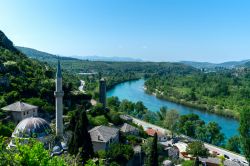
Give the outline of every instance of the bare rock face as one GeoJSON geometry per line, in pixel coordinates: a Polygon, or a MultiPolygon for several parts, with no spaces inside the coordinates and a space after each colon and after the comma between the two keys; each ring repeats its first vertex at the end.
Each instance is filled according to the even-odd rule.
{"type": "Polygon", "coordinates": [[[18,51],[13,45],[13,42],[7,38],[7,37],[0,29],[0,46],[4,48],[8,49],[15,52],[19,52],[18,51]]]}

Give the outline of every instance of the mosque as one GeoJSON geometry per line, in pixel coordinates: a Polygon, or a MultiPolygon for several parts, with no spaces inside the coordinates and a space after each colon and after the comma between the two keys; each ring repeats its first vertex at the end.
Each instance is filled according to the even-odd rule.
{"type": "Polygon", "coordinates": [[[56,128],[55,126],[56,137],[52,133],[52,129],[47,121],[37,116],[37,107],[26,103],[18,102],[12,104],[1,109],[12,112],[12,116],[15,121],[19,122],[12,134],[12,139],[8,147],[15,147],[15,138],[21,138],[21,143],[26,141],[30,138],[35,138],[40,141],[44,143],[45,147],[49,149],[54,149],[52,151],[56,154],[68,149],[65,143],[60,141],[56,143],[55,138],[60,138],[56,140],[63,140],[64,135],[63,116],[63,97],[64,93],[62,89],[62,77],[60,61],[58,60],[57,70],[56,77],[56,89],[54,93],[55,98],[56,118],[56,128]]]}

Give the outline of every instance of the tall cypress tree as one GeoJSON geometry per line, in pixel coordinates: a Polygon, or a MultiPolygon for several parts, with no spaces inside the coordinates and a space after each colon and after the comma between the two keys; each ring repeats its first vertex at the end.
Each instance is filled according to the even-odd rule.
{"type": "Polygon", "coordinates": [[[81,111],[79,115],[80,115],[79,120],[77,121],[73,135],[69,144],[69,152],[72,154],[76,154],[79,152],[80,152],[81,158],[85,161],[90,158],[93,157],[94,152],[93,150],[93,146],[91,140],[90,134],[88,132],[88,119],[86,113],[86,111],[82,110],[84,111],[81,111]]]}
{"type": "Polygon", "coordinates": [[[199,166],[200,164],[200,163],[198,155],[195,159],[194,166],[199,166]]]}
{"type": "Polygon", "coordinates": [[[151,151],[149,158],[150,156],[149,162],[150,166],[158,166],[158,155],[157,140],[158,142],[157,132],[156,134],[155,132],[153,141],[151,151]]]}
{"type": "Polygon", "coordinates": [[[248,161],[250,164],[250,120],[249,122],[250,116],[250,109],[248,108],[246,108],[240,112],[240,125],[239,129],[240,135],[240,140],[243,146],[243,150],[245,157],[248,161]]]}

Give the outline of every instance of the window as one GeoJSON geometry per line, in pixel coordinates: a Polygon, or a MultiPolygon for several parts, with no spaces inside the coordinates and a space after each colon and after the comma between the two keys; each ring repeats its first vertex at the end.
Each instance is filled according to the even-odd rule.
{"type": "Polygon", "coordinates": [[[25,112],[23,112],[23,115],[25,115],[25,112]]]}

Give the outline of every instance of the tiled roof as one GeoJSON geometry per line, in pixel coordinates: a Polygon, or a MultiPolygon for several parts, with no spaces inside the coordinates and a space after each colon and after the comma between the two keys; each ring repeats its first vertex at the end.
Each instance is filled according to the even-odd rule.
{"type": "Polygon", "coordinates": [[[119,129],[111,127],[105,126],[100,125],[102,126],[98,126],[94,128],[89,131],[91,138],[92,141],[99,142],[107,142],[112,138],[116,136],[117,136],[117,135],[119,131],[119,129]]]}
{"type": "Polygon", "coordinates": [[[158,136],[162,136],[164,134],[160,132],[160,131],[152,129],[153,128],[148,128],[146,131],[146,133],[150,136],[154,136],[154,135],[156,132],[158,136]]]}
{"type": "Polygon", "coordinates": [[[6,106],[1,109],[8,111],[19,111],[17,112],[21,111],[25,111],[38,108],[37,106],[31,105],[23,102],[17,101],[19,102],[16,102],[7,106],[6,106]]]}
{"type": "Polygon", "coordinates": [[[121,128],[121,131],[127,133],[125,132],[129,132],[140,131],[135,127],[126,123],[125,122],[121,128]]]}

